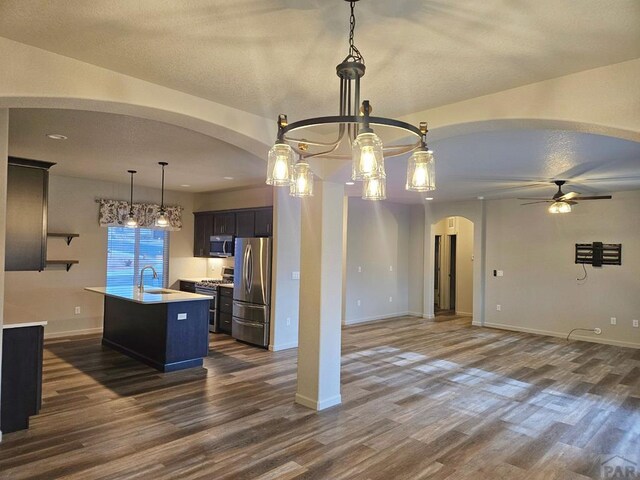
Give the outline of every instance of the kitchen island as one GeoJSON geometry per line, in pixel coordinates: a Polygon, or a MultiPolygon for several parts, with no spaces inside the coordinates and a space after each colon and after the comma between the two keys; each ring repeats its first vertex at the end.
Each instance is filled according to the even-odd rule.
{"type": "Polygon", "coordinates": [[[141,292],[132,287],[87,287],[86,290],[104,295],[104,324],[102,344],[149,365],[161,371],[166,372],[201,366],[204,358],[208,355],[208,332],[210,296],[167,289],[149,288],[141,292]]]}

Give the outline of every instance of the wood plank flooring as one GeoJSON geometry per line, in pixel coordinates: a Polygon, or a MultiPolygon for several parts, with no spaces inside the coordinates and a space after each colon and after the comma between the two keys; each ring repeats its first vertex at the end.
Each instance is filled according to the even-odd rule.
{"type": "Polygon", "coordinates": [[[0,479],[235,479],[575,479],[600,478],[600,462],[614,455],[640,461],[640,350],[629,349],[469,326],[468,318],[439,323],[406,317],[343,329],[342,383],[343,405],[318,413],[293,403],[296,383],[296,350],[273,353],[243,345],[220,335],[211,336],[211,353],[202,369],[162,374],[101,345],[98,335],[46,341],[42,409],[28,431],[6,434],[0,447],[0,479]]]}

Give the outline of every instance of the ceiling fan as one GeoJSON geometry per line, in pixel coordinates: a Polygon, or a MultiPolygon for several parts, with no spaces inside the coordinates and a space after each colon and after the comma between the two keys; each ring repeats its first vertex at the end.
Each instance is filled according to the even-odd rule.
{"type": "Polygon", "coordinates": [[[562,190],[562,186],[567,182],[563,180],[557,180],[552,183],[558,186],[558,190],[551,199],[541,198],[517,198],[520,200],[535,200],[530,202],[524,203],[521,205],[527,205],[541,203],[552,203],[548,210],[551,213],[567,213],[571,212],[571,205],[576,205],[579,201],[588,200],[596,200],[611,199],[612,195],[590,196],[582,196],[578,193],[574,192],[570,192],[565,194],[562,190]]]}

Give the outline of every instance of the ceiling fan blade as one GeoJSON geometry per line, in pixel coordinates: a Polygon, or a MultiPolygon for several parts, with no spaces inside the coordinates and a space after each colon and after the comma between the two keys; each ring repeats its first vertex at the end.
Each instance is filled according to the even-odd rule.
{"type": "Polygon", "coordinates": [[[552,201],[548,199],[550,198],[540,197],[519,197],[516,199],[521,200],[530,200],[547,201],[552,201]]]}
{"type": "Polygon", "coordinates": [[[576,192],[569,192],[565,194],[561,197],[557,199],[560,201],[564,201],[573,199],[579,196],[580,194],[576,192]]]}
{"type": "Polygon", "coordinates": [[[551,200],[540,200],[538,201],[523,203],[520,205],[527,205],[543,203],[553,203],[553,201],[551,200]]]}
{"type": "Polygon", "coordinates": [[[610,195],[606,195],[604,196],[588,196],[582,197],[584,196],[579,196],[575,199],[578,201],[587,200],[597,200],[608,199],[612,199],[612,196],[610,195]]]}

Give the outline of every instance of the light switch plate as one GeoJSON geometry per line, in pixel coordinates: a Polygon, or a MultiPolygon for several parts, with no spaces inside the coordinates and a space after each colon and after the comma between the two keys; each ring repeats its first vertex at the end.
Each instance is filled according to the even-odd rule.
{"type": "Polygon", "coordinates": [[[177,318],[179,320],[186,320],[187,318],[187,313],[178,313],[177,318]]]}
{"type": "Polygon", "coordinates": [[[300,278],[300,272],[298,271],[293,271],[291,275],[292,280],[299,280],[300,278]]]}

